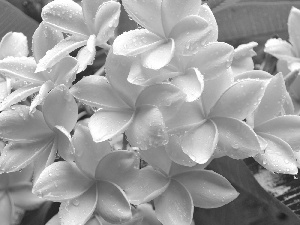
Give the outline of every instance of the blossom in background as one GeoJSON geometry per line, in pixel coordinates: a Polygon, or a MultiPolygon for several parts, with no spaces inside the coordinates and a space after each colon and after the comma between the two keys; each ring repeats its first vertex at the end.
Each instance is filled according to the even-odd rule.
{"type": "Polygon", "coordinates": [[[0,106],[0,112],[10,106],[19,102],[25,99],[29,96],[37,92],[39,92],[32,102],[30,108],[30,113],[34,110],[36,106],[43,103],[48,94],[53,88],[62,84],[69,88],[75,78],[75,77],[78,66],[75,58],[68,56],[64,58],[52,68],[46,71],[35,73],[36,68],[39,61],[47,51],[57,44],[63,38],[62,34],[57,32],[41,23],[39,27],[36,30],[33,36],[33,57],[7,57],[0,61],[0,71],[5,77],[14,78],[26,82],[24,86],[19,88],[6,97],[0,106]]]}
{"type": "Polygon", "coordinates": [[[86,66],[92,64],[94,60],[96,52],[96,46],[107,48],[107,41],[114,36],[114,31],[119,22],[120,10],[121,4],[115,1],[103,0],[82,0],[82,7],[78,4],[71,0],[55,0],[45,6],[42,11],[42,20],[48,25],[59,31],[71,35],[62,40],[50,50],[46,54],[38,63],[35,71],[38,72],[43,71],[51,67],[77,48],[84,47],[78,52],[77,57],[79,64],[78,73],[85,70],[86,66]]]}

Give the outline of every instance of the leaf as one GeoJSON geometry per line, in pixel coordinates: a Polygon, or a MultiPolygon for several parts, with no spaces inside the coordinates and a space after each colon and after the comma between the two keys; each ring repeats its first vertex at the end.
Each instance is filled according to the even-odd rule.
{"type": "Polygon", "coordinates": [[[264,42],[274,34],[278,34],[281,38],[287,39],[287,22],[289,13],[292,5],[299,8],[300,6],[299,1],[291,0],[225,0],[209,0],[208,4],[212,9],[216,18],[219,28],[219,41],[224,41],[236,45],[243,42],[244,43],[250,41],[264,42]]]}
{"type": "Polygon", "coordinates": [[[30,39],[28,41],[29,47],[30,50],[31,48],[31,38],[35,30],[38,26],[38,23],[26,15],[14,6],[4,0],[0,0],[0,28],[1,26],[0,35],[0,39],[8,32],[13,31],[17,32],[21,32],[30,39]]]}
{"type": "Polygon", "coordinates": [[[251,225],[249,224],[262,225],[267,224],[278,225],[282,224],[289,225],[299,224],[300,220],[294,213],[275,198],[268,194],[257,182],[243,161],[234,160],[227,157],[225,158],[215,159],[208,168],[211,169],[227,178],[240,194],[237,199],[227,205],[220,208],[212,209],[203,209],[197,208],[194,215],[195,223],[200,224],[221,225],[225,224],[236,225],[251,225]]]}

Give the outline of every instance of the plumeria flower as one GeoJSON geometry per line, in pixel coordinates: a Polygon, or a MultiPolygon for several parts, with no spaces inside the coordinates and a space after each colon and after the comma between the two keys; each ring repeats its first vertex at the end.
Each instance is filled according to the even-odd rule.
{"type": "Polygon", "coordinates": [[[0,61],[0,72],[7,77],[21,80],[27,82],[27,84],[11,93],[0,105],[0,111],[10,106],[19,102],[29,96],[37,92],[39,92],[32,102],[30,108],[30,113],[34,110],[36,106],[42,103],[53,88],[62,84],[68,87],[70,87],[75,77],[78,66],[75,58],[69,56],[64,58],[56,65],[47,71],[35,73],[36,68],[39,61],[47,51],[57,44],[63,38],[62,34],[55,31],[41,23],[33,35],[33,57],[8,57],[0,61]]]}
{"type": "Polygon", "coordinates": [[[142,156],[150,165],[160,169],[161,173],[149,166],[140,169],[139,174],[134,181],[129,183],[125,190],[130,202],[138,205],[154,199],[155,211],[158,220],[164,225],[190,225],[192,222],[194,206],[204,208],[215,208],[220,207],[234,200],[239,195],[236,191],[226,179],[215,172],[202,169],[207,165],[191,167],[181,166],[172,162],[162,147],[140,152],[142,156]]]}
{"type": "MultiPolygon", "coordinates": [[[[24,34],[16,32],[8,32],[2,39],[0,43],[0,60],[10,56],[14,57],[18,57],[27,56],[29,53],[27,43],[27,38],[24,34]]],[[[0,75],[0,102],[2,102],[7,95],[9,95],[11,91],[12,82],[14,82],[12,80],[0,75]]]]}
{"type": "Polygon", "coordinates": [[[19,172],[19,171],[11,173],[4,173],[0,175],[0,201],[1,211],[0,209],[1,224],[5,225],[9,225],[13,224],[18,223],[19,218],[20,214],[26,210],[31,210],[36,209],[39,205],[45,201],[32,194],[32,185],[31,180],[33,172],[33,168],[34,167],[30,166],[25,169],[19,172]]]}
{"type": "Polygon", "coordinates": [[[108,141],[97,143],[94,142],[88,128],[80,124],[76,126],[74,135],[72,139],[75,148],[75,152],[74,156],[76,164],[72,162],[57,162],[52,164],[43,171],[33,188],[33,193],[45,199],[62,202],[60,207],[59,214],[62,224],[74,225],[77,224],[85,224],[91,217],[93,213],[98,214],[108,222],[113,223],[123,223],[131,220],[132,216],[130,203],[123,189],[138,173],[138,169],[135,168],[138,162],[134,152],[126,151],[111,151],[111,147],[108,141]]]}
{"type": "Polygon", "coordinates": [[[206,163],[213,155],[217,146],[227,155],[233,158],[240,159],[258,154],[261,150],[258,138],[250,126],[242,121],[257,107],[264,93],[264,82],[252,79],[245,79],[234,83],[230,87],[226,89],[213,105],[204,104],[209,98],[214,101],[214,96],[202,96],[202,99],[189,103],[185,103],[173,118],[167,121],[168,133],[174,136],[175,143],[168,143],[178,147],[181,146],[183,152],[189,156],[192,160],[200,164],[206,163]]]}
{"type": "Polygon", "coordinates": [[[212,42],[200,48],[194,55],[186,56],[181,55],[175,56],[169,64],[160,70],[154,70],[143,67],[138,60],[135,60],[132,65],[128,76],[128,81],[137,85],[148,86],[170,80],[170,82],[182,90],[186,95],[186,101],[193,101],[199,98],[203,91],[204,87],[204,80],[209,80],[221,75],[230,67],[233,55],[233,47],[225,43],[217,42],[212,42]]]}
{"type": "Polygon", "coordinates": [[[114,31],[118,24],[120,12],[120,5],[117,1],[101,0],[82,0],[82,7],[78,4],[71,0],[55,0],[45,6],[42,11],[42,18],[45,23],[57,30],[70,35],[66,38],[60,41],[53,49],[49,50],[43,58],[39,62],[36,69],[36,72],[43,71],[51,67],[63,58],[76,49],[81,48],[77,56],[79,64],[78,72],[83,71],[87,65],[91,65],[94,60],[96,52],[96,46],[107,48],[107,41],[114,35],[114,31]]]}
{"type": "Polygon", "coordinates": [[[125,32],[117,37],[114,42],[113,48],[114,54],[128,56],[133,56],[140,55],[141,59],[141,63],[144,67],[157,70],[163,67],[169,63],[175,54],[181,54],[188,55],[192,54],[208,42],[213,42],[217,40],[218,32],[215,19],[210,9],[207,5],[201,5],[201,1],[197,0],[179,1],[168,0],[138,1],[124,0],[122,3],[129,16],[145,29],[137,29],[125,32]]]}
{"type": "Polygon", "coordinates": [[[53,163],[57,155],[58,154],[66,160],[72,160],[72,149],[70,145],[70,134],[69,134],[74,127],[78,116],[77,105],[72,95],[69,94],[68,90],[63,84],[55,88],[50,92],[43,105],[43,112],[37,110],[29,114],[29,106],[19,105],[13,106],[11,109],[4,111],[0,114],[0,137],[10,142],[5,147],[0,157],[0,168],[1,172],[13,172],[24,168],[34,162],[35,180],[45,167],[53,163]]]}
{"type": "MultiPolygon", "coordinates": [[[[289,42],[285,41],[281,39],[276,39],[274,38],[267,41],[265,45],[265,52],[269,53],[278,59],[277,68],[278,71],[283,73],[286,76],[289,72],[298,71],[297,73],[299,74],[300,66],[300,34],[299,30],[300,14],[300,10],[292,6],[288,19],[288,24],[289,42]]],[[[298,76],[294,81],[289,88],[289,92],[294,102],[296,112],[299,113],[300,107],[300,80],[298,76]]]]}
{"type": "Polygon", "coordinates": [[[125,132],[129,142],[133,146],[145,149],[149,147],[162,145],[167,143],[168,139],[164,122],[164,118],[175,112],[179,105],[183,103],[185,96],[176,86],[164,83],[151,86],[144,89],[140,86],[133,85],[126,80],[126,74],[128,73],[132,60],[123,56],[117,56],[110,52],[105,65],[107,78],[94,75],[86,77],[81,80],[70,89],[70,92],[80,101],[90,106],[99,108],[90,119],[89,126],[94,141],[99,142],[107,140],[114,137],[119,134],[125,132]]]}
{"type": "MultiPolygon", "coordinates": [[[[300,164],[299,162],[300,138],[299,134],[300,120],[299,116],[293,115],[281,115],[287,93],[283,77],[281,73],[280,73],[275,76],[268,74],[263,74],[264,77],[261,76],[261,80],[265,81],[267,85],[264,95],[260,103],[253,113],[247,117],[247,123],[251,126],[258,136],[263,147],[264,151],[255,156],[254,159],[270,171],[278,173],[291,174],[297,174],[300,164]]],[[[251,76],[251,73],[245,73],[236,78],[238,79],[251,76]]]]}

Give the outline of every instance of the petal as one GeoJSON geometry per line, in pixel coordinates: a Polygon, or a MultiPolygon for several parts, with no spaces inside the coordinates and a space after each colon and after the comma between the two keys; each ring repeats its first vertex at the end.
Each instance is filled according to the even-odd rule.
{"type": "Polygon", "coordinates": [[[299,136],[300,132],[300,120],[299,116],[291,115],[286,115],[288,116],[283,116],[277,117],[262,124],[254,128],[256,132],[261,132],[269,134],[277,137],[288,143],[292,148],[295,151],[300,151],[300,140],[299,136]]]}
{"type": "Polygon", "coordinates": [[[232,201],[237,198],[239,194],[226,178],[215,172],[206,170],[198,170],[196,171],[191,171],[183,173],[173,177],[176,180],[182,184],[188,191],[192,195],[193,202],[196,207],[207,208],[215,208],[220,207],[232,201]]]}
{"type": "Polygon", "coordinates": [[[35,74],[36,64],[35,60],[31,57],[8,57],[0,61],[0,71],[2,75],[12,78],[15,78],[20,80],[38,84],[44,83],[45,79],[41,74],[35,74]]]}
{"type": "Polygon", "coordinates": [[[123,133],[129,126],[132,122],[134,116],[134,112],[130,109],[122,108],[118,109],[100,109],[91,116],[89,123],[89,128],[94,141],[97,142],[101,142],[109,139],[114,137],[118,134],[123,133]]]}
{"type": "Polygon", "coordinates": [[[25,143],[11,143],[7,145],[6,146],[3,150],[0,159],[0,171],[5,172],[14,172],[20,170],[24,168],[33,162],[41,154],[45,151],[50,151],[51,148],[53,143],[53,139],[50,137],[44,137],[46,138],[35,142],[25,143]]]}
{"type": "Polygon", "coordinates": [[[262,99],[259,105],[255,111],[254,121],[255,127],[260,124],[275,117],[281,112],[285,98],[286,94],[286,90],[284,81],[283,77],[281,73],[280,73],[275,76],[272,77],[267,86],[262,99]]]}
{"type": "Polygon", "coordinates": [[[72,142],[70,133],[63,127],[61,126],[55,126],[54,128],[55,136],[57,144],[57,154],[63,158],[65,160],[69,162],[73,162],[74,160],[74,156],[75,150],[72,142]]]}
{"type": "Polygon", "coordinates": [[[118,95],[113,89],[106,78],[102,76],[90,75],[91,76],[84,77],[71,88],[70,91],[73,96],[80,101],[88,105],[93,107],[108,108],[124,108],[129,107],[118,95]]]}
{"type": "Polygon", "coordinates": [[[286,174],[297,174],[298,170],[296,161],[293,150],[292,149],[286,142],[279,138],[275,136],[269,134],[263,133],[258,133],[268,144],[264,152],[264,153],[258,155],[253,158],[264,167],[272,172],[286,174]]]}
{"type": "Polygon", "coordinates": [[[152,32],[163,37],[165,35],[164,32],[162,25],[161,18],[161,6],[162,0],[146,1],[139,1],[123,0],[122,3],[126,11],[132,19],[142,26],[143,27],[152,32]]]}
{"type": "Polygon", "coordinates": [[[8,194],[5,194],[1,196],[0,201],[0,209],[1,207],[0,213],[1,223],[4,225],[11,225],[12,219],[13,209],[13,205],[8,194]]]}
{"type": "Polygon", "coordinates": [[[195,127],[191,129],[183,135],[181,146],[182,148],[184,153],[188,155],[191,159],[192,160],[200,164],[203,164],[207,162],[213,154],[215,149],[218,142],[218,129],[215,123],[211,120],[207,120],[202,124],[195,127]]]}
{"type": "Polygon", "coordinates": [[[9,56],[19,57],[23,56],[27,56],[29,54],[27,42],[27,38],[23,33],[13,32],[9,32],[3,36],[0,43],[0,59],[3,59],[9,56]]]}
{"type": "Polygon", "coordinates": [[[279,59],[287,61],[299,61],[296,57],[293,52],[292,45],[285,41],[279,38],[278,39],[272,38],[274,39],[270,39],[266,42],[264,51],[267,53],[268,53],[279,59]]]}
{"type": "Polygon", "coordinates": [[[9,95],[11,90],[9,78],[7,79],[3,78],[3,80],[1,77],[0,82],[0,103],[9,95]]]}
{"type": "MultiPolygon", "coordinates": [[[[46,52],[46,55],[42,58],[39,61],[36,68],[35,73],[46,70],[46,69],[50,68],[57,63],[67,56],[73,51],[85,45],[86,45],[88,39],[77,39],[71,36],[61,41],[50,50],[46,52]]],[[[69,1],[71,0],[66,0],[69,1]]]]}
{"type": "Polygon", "coordinates": [[[187,189],[181,184],[175,180],[172,179],[167,189],[164,193],[154,200],[155,208],[155,212],[158,219],[161,223],[171,225],[189,225],[192,223],[194,207],[191,196],[187,189]]]}
{"type": "Polygon", "coordinates": [[[197,68],[190,68],[184,75],[178,76],[172,79],[172,84],[173,84],[182,90],[186,95],[186,101],[189,102],[194,101],[200,97],[203,91],[204,87],[204,80],[203,76],[197,68]]]}
{"type": "Polygon", "coordinates": [[[70,0],[56,0],[55,2],[51,2],[46,5],[43,9],[41,14],[43,21],[54,28],[67,33],[82,37],[85,37],[89,35],[89,31],[85,23],[83,18],[82,9],[80,5],[70,0]]]}
{"type": "Polygon", "coordinates": [[[30,182],[32,180],[33,172],[33,166],[31,165],[30,167],[30,165],[20,171],[12,173],[9,173],[9,182],[10,186],[15,186],[22,185],[22,184],[30,182]]]}
{"type": "Polygon", "coordinates": [[[300,36],[299,38],[300,33],[298,29],[297,30],[300,19],[300,10],[294,7],[292,7],[288,18],[288,27],[289,39],[292,45],[295,47],[295,50],[297,53],[298,58],[300,55],[300,46],[299,41],[300,43],[300,36]]]}
{"type": "Polygon", "coordinates": [[[165,150],[165,146],[160,146],[158,147],[149,149],[146,151],[140,151],[139,153],[141,156],[143,160],[144,160],[150,165],[156,169],[157,169],[168,176],[172,163],[171,159],[170,159],[165,150]]]}
{"type": "Polygon", "coordinates": [[[225,91],[216,103],[212,108],[209,114],[210,117],[220,116],[223,117],[228,117],[235,118],[241,120],[245,119],[251,112],[253,112],[260,102],[263,96],[265,89],[265,84],[264,82],[251,79],[246,80],[238,81],[225,91]]]}
{"type": "MultiPolygon", "coordinates": [[[[48,95],[48,94],[54,87],[54,85],[52,81],[48,80],[43,85],[36,87],[37,91],[39,91],[39,92],[34,98],[31,103],[29,111],[31,113],[35,110],[37,106],[43,103],[45,99],[48,95]]],[[[18,88],[17,91],[21,89],[23,88],[18,88]]],[[[34,91],[32,94],[35,93],[34,91]]]]}
{"type": "Polygon", "coordinates": [[[100,45],[107,42],[110,38],[114,36],[114,32],[119,23],[119,19],[121,10],[121,6],[120,3],[113,1],[108,1],[103,3],[97,11],[95,18],[95,30],[97,37],[97,44],[100,45]]]}
{"type": "Polygon", "coordinates": [[[211,40],[209,41],[214,42],[216,42],[218,38],[218,27],[216,19],[211,9],[208,5],[208,4],[205,3],[198,7],[199,13],[195,14],[198,15],[202,18],[206,20],[209,24],[209,25],[212,29],[211,30],[210,36],[211,40]]]}
{"type": "Polygon", "coordinates": [[[137,176],[137,171],[136,167],[138,162],[136,155],[132,152],[124,150],[115,151],[108,154],[101,159],[96,169],[95,175],[95,179],[100,180],[105,180],[113,183],[118,185],[123,189],[131,183],[133,179],[137,176]]]}
{"type": "Polygon", "coordinates": [[[111,151],[111,147],[108,141],[97,143],[93,141],[92,137],[88,128],[88,127],[81,125],[77,125],[73,136],[72,139],[74,145],[75,151],[75,159],[76,163],[81,170],[88,176],[92,178],[94,178],[96,169],[100,160],[107,154],[111,151]]]}
{"type": "Polygon", "coordinates": [[[32,49],[34,57],[37,63],[40,59],[45,56],[46,52],[51,49],[62,40],[63,40],[63,34],[60,32],[48,26],[47,26],[43,21],[35,31],[32,38],[32,49]]]}
{"type": "Polygon", "coordinates": [[[94,61],[96,54],[96,37],[95,35],[91,35],[87,41],[87,44],[78,52],[77,57],[78,63],[79,65],[77,73],[79,73],[83,71],[87,68],[88,65],[92,65],[94,61]]]}
{"type": "Polygon", "coordinates": [[[62,202],[60,206],[59,211],[60,220],[61,224],[75,225],[80,224],[85,224],[90,218],[94,212],[97,202],[97,188],[96,190],[97,185],[93,184],[88,190],[78,197],[70,200],[64,201],[62,202]]]}
{"type": "Polygon", "coordinates": [[[199,9],[201,6],[202,2],[198,0],[189,0],[185,1],[177,0],[163,0],[162,3],[162,21],[166,36],[168,36],[173,27],[180,21],[182,21],[185,17],[193,15],[198,15],[199,13],[199,9]]]}
{"type": "Polygon", "coordinates": [[[97,209],[99,213],[107,222],[114,223],[123,223],[128,221],[132,218],[132,214],[131,210],[130,205],[123,190],[118,186],[112,183],[105,181],[98,181],[97,186],[98,192],[98,196],[97,209]]]}
{"type": "Polygon", "coordinates": [[[0,111],[2,111],[7,108],[22,101],[28,97],[29,96],[39,91],[39,90],[41,86],[37,84],[30,84],[16,90],[10,94],[1,102],[0,107],[0,111]]]}
{"type": "Polygon", "coordinates": [[[94,28],[94,26],[96,14],[102,4],[108,0],[92,0],[94,1],[86,0],[82,0],[81,4],[82,6],[82,10],[84,18],[84,20],[90,32],[91,33],[95,33],[94,28]]]}
{"type": "Polygon", "coordinates": [[[45,168],[34,185],[32,191],[35,194],[39,197],[52,201],[62,201],[66,200],[73,199],[81,195],[89,189],[93,185],[94,181],[84,176],[74,163],[70,163],[63,161],[59,161],[61,162],[56,162],[45,168]]]}
{"type": "Polygon", "coordinates": [[[174,39],[175,42],[176,54],[181,55],[191,55],[197,53],[198,50],[211,41],[211,35],[210,37],[212,27],[209,26],[208,22],[204,19],[200,17],[195,15],[196,16],[189,16],[184,18],[174,26],[169,35],[169,37],[174,39]]]}
{"type": "Polygon", "coordinates": [[[138,107],[145,105],[152,105],[158,107],[159,110],[162,114],[165,120],[166,120],[172,117],[183,103],[186,97],[184,93],[177,87],[174,85],[167,83],[164,83],[160,84],[152,85],[150,86],[145,88],[140,94],[136,102],[135,106],[138,107]]]}
{"type": "MultiPolygon", "coordinates": [[[[0,198],[1,198],[3,194],[2,191],[7,189],[9,185],[9,174],[7,173],[1,173],[0,178],[0,198]]],[[[10,174],[12,174],[11,172],[10,174]]]]}
{"type": "Polygon", "coordinates": [[[155,170],[148,166],[140,170],[137,176],[125,189],[126,196],[128,197],[130,203],[135,205],[139,205],[150,201],[154,199],[163,193],[167,188],[169,184],[170,180],[159,172],[155,171],[155,170]]]}
{"type": "Polygon", "coordinates": [[[143,150],[147,149],[150,147],[155,147],[166,144],[168,141],[168,137],[165,126],[162,114],[157,107],[150,105],[144,105],[137,108],[135,113],[134,118],[129,128],[125,132],[129,142],[132,146],[138,147],[143,150]]]}
{"type": "Polygon", "coordinates": [[[136,30],[131,30],[120,35],[115,39],[113,46],[113,53],[117,55],[132,56],[133,56],[146,52],[146,51],[154,49],[162,44],[165,41],[155,34],[145,29],[134,29],[136,30]]]}
{"type": "Polygon", "coordinates": [[[41,205],[45,200],[42,199],[38,197],[32,193],[32,187],[31,185],[27,185],[25,186],[12,188],[9,193],[13,203],[16,206],[26,210],[31,210],[35,209],[41,205]]]}
{"type": "Polygon", "coordinates": [[[211,162],[214,158],[209,158],[211,159],[204,164],[197,164],[193,166],[186,166],[180,165],[176,163],[173,162],[171,168],[170,172],[169,173],[169,177],[173,177],[179,174],[180,174],[193,171],[204,170],[211,162]]]}
{"type": "Polygon", "coordinates": [[[106,76],[114,90],[118,93],[120,98],[122,98],[124,102],[126,102],[129,106],[134,107],[137,98],[143,87],[129,83],[127,80],[127,77],[129,73],[131,65],[134,59],[133,57],[127,57],[114,55],[112,50],[110,50],[106,59],[105,67],[106,71],[106,76]]]}
{"type": "Polygon", "coordinates": [[[77,121],[78,115],[78,107],[73,97],[68,90],[64,85],[60,85],[51,91],[45,100],[43,107],[43,114],[46,122],[51,129],[56,126],[61,126],[66,128],[66,130],[70,132],[74,127],[77,121]]]}
{"type": "Polygon", "coordinates": [[[52,69],[50,73],[48,73],[49,77],[55,84],[56,85],[64,84],[65,86],[70,87],[75,79],[75,76],[77,72],[78,66],[78,62],[75,58],[68,56],[62,59],[55,65],[50,69],[52,69]]]}
{"type": "Polygon", "coordinates": [[[215,77],[219,76],[225,72],[231,65],[233,57],[234,48],[230,45],[222,42],[214,42],[206,45],[200,48],[195,55],[193,55],[187,65],[187,68],[192,67],[198,68],[201,73],[202,74],[203,74],[205,80],[209,79],[213,79],[215,77]]]}
{"type": "Polygon", "coordinates": [[[254,156],[262,151],[261,149],[258,138],[254,131],[253,131],[251,127],[244,122],[233,118],[216,117],[212,119],[218,127],[219,135],[219,141],[218,145],[229,157],[237,159],[241,159],[246,158],[250,156],[254,156]]]}
{"type": "Polygon", "coordinates": [[[37,110],[29,115],[29,107],[23,106],[25,105],[19,106],[13,106],[11,110],[3,111],[0,115],[0,137],[7,140],[18,141],[32,141],[39,140],[40,138],[53,134],[49,128],[45,122],[43,116],[41,112],[37,110]]]}
{"type": "Polygon", "coordinates": [[[142,62],[143,66],[147,68],[156,70],[161,68],[168,64],[170,62],[174,55],[175,49],[175,43],[173,39],[169,39],[166,43],[163,43],[158,46],[152,50],[149,50],[149,51],[142,54],[142,62]]]}

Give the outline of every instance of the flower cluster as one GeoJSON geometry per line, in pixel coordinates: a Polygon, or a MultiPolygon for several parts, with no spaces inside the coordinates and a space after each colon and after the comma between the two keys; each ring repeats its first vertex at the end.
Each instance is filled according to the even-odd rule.
{"type": "MultiPolygon", "coordinates": [[[[48,224],[83,224],[138,224],[189,225],[193,222],[193,207],[210,208],[221,207],[237,198],[238,193],[227,179],[213,171],[204,168],[215,158],[226,156],[236,159],[251,157],[270,171],[287,174],[296,174],[300,165],[300,118],[295,113],[294,106],[281,73],[274,76],[262,71],[253,71],[253,42],[235,49],[228,44],[218,41],[218,29],[216,21],[210,8],[199,0],[123,0],[122,4],[129,16],[140,25],[139,29],[131,30],[117,36],[115,30],[119,22],[121,3],[111,0],[82,0],[80,5],[71,0],[53,0],[42,9],[43,21],[36,30],[33,36],[32,56],[28,56],[27,44],[22,35],[17,33],[8,33],[0,44],[1,101],[0,108],[0,137],[5,145],[0,154],[0,193],[10,185],[8,177],[20,170],[32,168],[33,172],[27,180],[32,179],[32,193],[44,200],[61,202],[59,212],[48,224]],[[78,80],[75,76],[94,63],[96,52],[100,47],[106,51],[105,76],[90,75],[78,80]],[[79,109],[82,105],[93,114],[83,117],[79,109]],[[122,148],[116,148],[113,142],[121,136],[122,148]],[[12,49],[10,45],[17,42],[22,43],[12,49]],[[155,213],[150,206],[149,201],[155,207],[155,213]]],[[[2,197],[0,202],[9,201],[9,197],[2,197]]],[[[11,218],[6,216],[8,225],[11,218]]]]}

